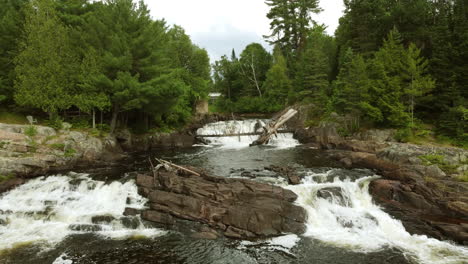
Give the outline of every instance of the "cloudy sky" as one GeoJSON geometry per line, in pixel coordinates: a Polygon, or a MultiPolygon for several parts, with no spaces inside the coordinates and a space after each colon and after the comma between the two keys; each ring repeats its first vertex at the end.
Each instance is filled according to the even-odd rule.
{"type": "MultiPolygon", "coordinates": [[[[243,50],[245,46],[253,42],[263,43],[266,48],[267,46],[262,36],[269,34],[269,20],[265,17],[269,9],[263,0],[200,0],[196,1],[192,0],[145,0],[150,9],[153,17],[157,19],[163,18],[171,24],[176,24],[182,26],[191,37],[194,43],[204,48],[209,52],[212,62],[225,54],[230,54],[231,50],[234,48],[238,54],[243,50]]],[[[329,34],[333,34],[338,24],[339,17],[341,17],[343,9],[343,0],[321,0],[321,6],[324,10],[319,16],[314,19],[327,25],[329,34]]]]}

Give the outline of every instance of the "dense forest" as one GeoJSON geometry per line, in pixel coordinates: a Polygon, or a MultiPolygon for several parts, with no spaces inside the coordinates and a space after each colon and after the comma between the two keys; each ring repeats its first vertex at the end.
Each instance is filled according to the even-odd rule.
{"type": "Polygon", "coordinates": [[[326,26],[313,20],[320,11],[319,0],[266,0],[271,28],[270,34],[264,36],[272,49],[253,42],[237,55],[234,50],[211,65],[206,51],[195,45],[181,27],[167,25],[166,21],[152,19],[143,1],[121,0],[92,1],[88,0],[0,0],[0,111],[41,114],[52,125],[63,120],[74,122],[74,126],[96,126],[113,132],[117,126],[130,127],[135,131],[147,131],[151,128],[165,129],[183,126],[191,119],[193,106],[200,100],[205,99],[211,90],[223,93],[214,110],[224,112],[238,112],[272,113],[292,104],[302,103],[314,106],[312,123],[328,119],[336,115],[345,116],[349,134],[365,127],[397,128],[402,139],[435,130],[438,136],[448,137],[460,144],[468,143],[468,2],[464,0],[424,0],[402,1],[376,0],[344,0],[345,10],[334,36],[326,34],[326,26]],[[81,113],[77,118],[72,118],[76,112],[81,113]]]}
{"type": "Polygon", "coordinates": [[[218,106],[220,110],[238,112],[274,112],[290,104],[305,103],[314,105],[315,121],[325,120],[335,113],[346,117],[349,133],[367,127],[397,128],[399,136],[403,139],[419,134],[437,132],[437,136],[454,138],[456,143],[466,145],[468,139],[468,0],[424,0],[402,1],[376,0],[344,0],[345,10],[334,37],[327,35],[325,26],[314,21],[314,16],[321,12],[318,0],[301,1],[267,0],[270,10],[267,16],[271,22],[271,34],[265,37],[274,48],[272,54],[259,44],[254,43],[247,46],[238,57],[234,52],[221,58],[214,66],[214,87],[224,95],[218,106]]]}
{"type": "Polygon", "coordinates": [[[146,5],[141,1],[137,3],[131,0],[111,0],[103,1],[71,0],[0,0],[0,98],[2,107],[12,111],[30,112],[38,111],[48,114],[48,122],[53,125],[61,121],[67,113],[78,112],[89,115],[73,120],[75,126],[90,124],[91,117],[95,123],[102,123],[102,118],[109,125],[102,124],[101,128],[113,131],[117,125],[128,126],[141,131],[153,127],[175,127],[185,124],[191,116],[192,106],[196,101],[206,97],[212,85],[210,74],[210,64],[207,52],[193,44],[183,29],[177,26],[169,27],[164,20],[153,20],[146,5]]]}

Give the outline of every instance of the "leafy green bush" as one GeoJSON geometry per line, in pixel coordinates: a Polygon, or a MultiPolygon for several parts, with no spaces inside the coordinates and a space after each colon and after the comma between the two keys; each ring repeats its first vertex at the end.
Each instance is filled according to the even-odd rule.
{"type": "Polygon", "coordinates": [[[27,136],[31,138],[35,137],[37,134],[38,133],[36,127],[34,126],[29,126],[25,129],[24,134],[27,136]]]}
{"type": "Polygon", "coordinates": [[[448,174],[454,174],[457,172],[456,170],[458,166],[456,165],[452,165],[446,162],[443,155],[437,154],[429,154],[427,155],[423,155],[419,157],[423,162],[424,165],[428,166],[432,165],[436,165],[443,171],[448,174]]]}
{"type": "Polygon", "coordinates": [[[57,150],[63,151],[65,148],[65,144],[61,143],[54,143],[56,144],[52,144],[48,146],[50,147],[57,150]]]}
{"type": "Polygon", "coordinates": [[[73,125],[72,126],[73,128],[80,129],[90,128],[90,121],[88,117],[79,116],[79,117],[70,118],[69,123],[73,125]]]}
{"type": "Polygon", "coordinates": [[[46,121],[46,125],[53,128],[57,130],[59,130],[63,128],[63,119],[57,115],[46,121]]]}
{"type": "Polygon", "coordinates": [[[97,129],[102,132],[109,133],[110,131],[110,126],[107,124],[98,124],[97,126],[96,124],[96,129],[97,129]]]}
{"type": "Polygon", "coordinates": [[[397,130],[394,137],[398,142],[402,142],[405,143],[411,141],[413,134],[412,130],[408,127],[406,128],[402,128],[397,130]]]}
{"type": "Polygon", "coordinates": [[[64,156],[67,157],[72,157],[78,152],[75,149],[71,148],[67,148],[64,153],[64,156]]]}

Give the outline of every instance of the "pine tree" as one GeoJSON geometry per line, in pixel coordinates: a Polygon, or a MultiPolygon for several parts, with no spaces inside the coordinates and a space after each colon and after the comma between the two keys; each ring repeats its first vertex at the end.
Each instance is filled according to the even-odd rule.
{"type": "Polygon", "coordinates": [[[319,26],[318,25],[312,28],[307,38],[307,44],[300,52],[294,66],[294,92],[290,94],[290,102],[301,100],[306,97],[311,97],[316,104],[324,106],[327,105],[330,84],[329,80],[332,72],[333,56],[328,56],[334,53],[334,51],[329,51],[334,49],[334,45],[332,38],[326,35],[324,26],[319,26]]]}
{"type": "Polygon", "coordinates": [[[282,54],[280,49],[277,46],[274,51],[274,63],[266,75],[266,80],[264,84],[264,89],[266,92],[266,96],[272,104],[277,105],[281,107],[286,105],[288,95],[292,88],[292,83],[287,74],[288,70],[285,58],[282,54]]]}
{"type": "Polygon", "coordinates": [[[380,109],[384,117],[383,124],[388,126],[401,127],[406,127],[409,122],[410,118],[406,111],[405,105],[403,101],[404,90],[401,72],[403,68],[403,61],[405,57],[405,50],[401,42],[401,37],[398,31],[394,28],[388,35],[379,51],[375,53],[375,58],[372,60],[370,70],[371,75],[370,76],[373,81],[371,87],[370,91],[377,100],[374,104],[380,109]]]}
{"type": "Polygon", "coordinates": [[[32,0],[29,5],[27,11],[25,29],[25,39],[21,44],[21,50],[19,54],[15,59],[17,79],[15,85],[16,94],[15,99],[18,104],[40,108],[50,114],[57,113],[59,110],[66,109],[75,103],[73,100],[74,96],[73,91],[78,70],[80,65],[69,39],[68,30],[57,17],[56,11],[52,0],[32,0]]]}
{"type": "Polygon", "coordinates": [[[15,67],[13,61],[18,52],[18,45],[21,34],[23,30],[23,26],[25,18],[24,13],[21,11],[22,7],[28,2],[25,0],[0,0],[1,9],[0,10],[0,102],[5,100],[7,104],[13,100],[15,73],[14,69],[15,67]]]}
{"type": "Polygon", "coordinates": [[[434,88],[435,84],[434,80],[427,74],[428,66],[428,61],[421,56],[421,50],[416,47],[415,44],[411,43],[405,54],[405,58],[403,58],[403,77],[405,78],[404,82],[404,95],[406,96],[407,100],[408,107],[411,118],[411,127],[414,127],[414,115],[415,105],[418,99],[424,95],[428,93],[434,88]]]}
{"type": "Polygon", "coordinates": [[[271,8],[267,15],[267,16],[271,21],[270,23],[271,35],[265,37],[269,40],[270,44],[279,46],[288,58],[292,52],[294,53],[304,46],[307,35],[307,33],[314,21],[312,19],[311,14],[316,14],[321,12],[318,0],[302,0],[298,1],[280,0],[266,0],[266,4],[271,8]]]}

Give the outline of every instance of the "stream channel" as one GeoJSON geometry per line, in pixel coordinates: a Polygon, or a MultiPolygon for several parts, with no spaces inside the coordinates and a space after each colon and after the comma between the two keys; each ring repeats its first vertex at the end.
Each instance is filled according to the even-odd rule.
{"type": "MultiPolygon", "coordinates": [[[[191,236],[195,230],[189,226],[170,228],[156,225],[143,221],[138,217],[123,217],[125,207],[140,209],[145,208],[146,199],[138,195],[133,175],[129,169],[115,169],[105,173],[87,172],[36,178],[13,190],[0,196],[0,263],[36,264],[191,263],[241,264],[260,263],[370,263],[430,263],[468,263],[468,248],[418,235],[410,235],[399,221],[393,218],[373,203],[368,191],[369,182],[379,176],[366,169],[344,169],[326,157],[322,151],[301,146],[290,134],[280,134],[266,146],[249,147],[255,136],[209,138],[211,142],[208,146],[195,146],[189,149],[163,150],[137,155],[131,170],[148,170],[148,155],[170,160],[175,163],[201,167],[218,176],[233,177],[247,177],[276,184],[294,191],[299,197],[296,203],[305,208],[308,214],[307,231],[302,236],[290,235],[259,241],[245,241],[222,238],[214,240],[197,239],[191,236]],[[263,168],[273,165],[294,167],[304,178],[301,185],[291,186],[282,178],[263,168]],[[320,190],[328,192],[329,196],[317,195],[320,190]]],[[[256,120],[211,123],[198,130],[199,135],[246,133],[253,131],[256,120]]]]}

